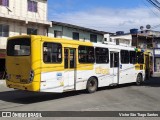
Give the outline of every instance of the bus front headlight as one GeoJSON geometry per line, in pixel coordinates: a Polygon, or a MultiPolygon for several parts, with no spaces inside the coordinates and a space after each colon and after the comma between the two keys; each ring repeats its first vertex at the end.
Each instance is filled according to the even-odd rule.
{"type": "Polygon", "coordinates": [[[31,70],[29,76],[29,82],[32,82],[34,78],[34,72],[35,71],[31,70]]]}

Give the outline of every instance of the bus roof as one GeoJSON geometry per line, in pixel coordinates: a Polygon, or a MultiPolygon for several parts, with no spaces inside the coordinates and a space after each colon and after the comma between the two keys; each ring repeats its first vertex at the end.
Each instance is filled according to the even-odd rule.
{"type": "Polygon", "coordinates": [[[9,37],[8,40],[10,40],[20,38],[33,38],[33,39],[37,38],[43,41],[43,40],[46,41],[51,42],[55,42],[67,44],[81,45],[94,46],[99,47],[103,47],[108,48],[106,47],[113,49],[118,49],[116,50],[121,49],[128,50],[132,50],[136,49],[134,47],[122,46],[118,45],[114,45],[99,43],[86,42],[85,40],[85,42],[83,41],[71,40],[63,38],[53,38],[45,36],[39,35],[21,35],[17,36],[9,37]]]}
{"type": "Polygon", "coordinates": [[[93,43],[92,42],[88,42],[84,41],[86,42],[83,41],[71,40],[63,38],[54,38],[45,36],[37,35],[19,35],[21,36],[17,36],[9,37],[8,40],[10,40],[20,38],[33,38],[33,39],[37,38],[42,40],[43,41],[44,40],[50,42],[55,42],[69,44],[73,44],[84,45],[93,46],[93,43]]]}

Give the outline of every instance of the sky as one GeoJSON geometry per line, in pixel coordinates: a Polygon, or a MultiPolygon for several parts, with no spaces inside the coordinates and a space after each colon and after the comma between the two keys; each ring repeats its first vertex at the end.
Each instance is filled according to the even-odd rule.
{"type": "Polygon", "coordinates": [[[135,28],[139,29],[141,27],[139,26],[144,26],[144,29],[149,23],[154,31],[155,30],[160,30],[160,15],[160,11],[155,8],[151,5],[145,0],[48,0],[48,19],[51,21],[55,21],[67,23],[85,27],[103,31],[110,32],[122,31],[129,32],[129,30],[135,28]],[[157,28],[154,27],[158,25],[159,25],[157,28]]]}

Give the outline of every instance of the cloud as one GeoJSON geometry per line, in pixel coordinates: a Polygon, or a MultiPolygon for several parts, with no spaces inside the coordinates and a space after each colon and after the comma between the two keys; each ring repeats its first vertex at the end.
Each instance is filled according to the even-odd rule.
{"type": "Polygon", "coordinates": [[[145,26],[149,23],[152,27],[153,26],[160,24],[160,19],[156,16],[159,16],[160,17],[159,11],[154,11],[154,13],[153,15],[153,11],[150,10],[153,8],[148,9],[146,8],[142,8],[124,9],[112,9],[100,8],[96,8],[96,9],[84,11],[79,11],[67,12],[57,13],[53,11],[50,15],[49,20],[57,21],[62,22],[68,23],[85,27],[93,28],[94,29],[101,30],[109,32],[123,31],[127,32],[131,29],[134,28],[138,28],[141,26],[145,26]]]}

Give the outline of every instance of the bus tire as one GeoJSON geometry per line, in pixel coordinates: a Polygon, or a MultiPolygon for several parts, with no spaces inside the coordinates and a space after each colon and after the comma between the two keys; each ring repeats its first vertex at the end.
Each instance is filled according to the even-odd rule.
{"type": "Polygon", "coordinates": [[[141,74],[138,74],[136,81],[136,85],[139,86],[143,83],[143,79],[141,74]]]}
{"type": "Polygon", "coordinates": [[[98,82],[96,78],[94,77],[90,77],[92,78],[88,78],[90,79],[88,80],[86,89],[88,93],[93,93],[97,91],[98,86],[98,82]]]}

